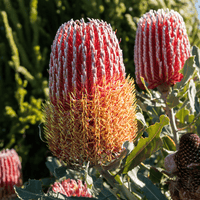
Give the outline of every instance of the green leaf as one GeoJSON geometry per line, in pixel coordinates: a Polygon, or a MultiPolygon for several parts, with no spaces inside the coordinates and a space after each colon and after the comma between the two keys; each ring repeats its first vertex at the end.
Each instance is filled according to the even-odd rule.
{"type": "Polygon", "coordinates": [[[185,107],[183,107],[183,108],[177,111],[176,116],[176,118],[179,120],[179,124],[180,122],[182,126],[184,126],[192,122],[194,118],[194,115],[190,114],[190,111],[185,107]]]}
{"type": "Polygon", "coordinates": [[[140,173],[138,173],[138,171],[140,167],[139,166],[135,167],[135,168],[128,172],[128,176],[130,177],[131,181],[131,185],[132,187],[136,187],[140,189],[148,200],[167,200],[167,198],[161,193],[160,189],[159,189],[147,178],[142,174],[140,173]]]}
{"type": "Polygon", "coordinates": [[[61,178],[67,175],[66,170],[69,168],[66,166],[60,166],[62,167],[55,168],[54,171],[55,175],[57,178],[61,178]]]}
{"type": "Polygon", "coordinates": [[[199,78],[200,76],[200,51],[198,47],[194,46],[192,48],[192,55],[195,56],[195,60],[194,58],[196,66],[196,67],[198,74],[199,78]]]}
{"type": "Polygon", "coordinates": [[[125,198],[123,199],[134,200],[138,200],[138,199],[135,195],[130,192],[124,184],[120,185],[117,186],[117,187],[120,192],[120,193],[122,196],[123,197],[125,198]]]}
{"type": "Polygon", "coordinates": [[[167,103],[170,108],[172,108],[180,104],[180,98],[181,98],[179,94],[179,90],[177,89],[173,89],[169,95],[168,95],[167,99],[167,103]]]}
{"type": "Polygon", "coordinates": [[[153,125],[147,128],[146,131],[148,133],[148,137],[140,139],[137,145],[130,154],[127,158],[126,161],[125,165],[123,169],[123,173],[126,173],[131,170],[138,165],[144,160],[150,157],[150,155],[154,152],[161,146],[162,142],[160,138],[160,134],[162,130],[163,127],[169,123],[169,118],[163,115],[161,116],[160,117],[160,123],[157,122],[153,125]]]}
{"type": "Polygon", "coordinates": [[[156,168],[155,167],[151,167],[150,169],[150,173],[149,178],[153,183],[160,183],[163,175],[161,171],[160,171],[156,168]]]}
{"type": "Polygon", "coordinates": [[[51,178],[43,178],[39,180],[42,182],[42,185],[47,186],[49,186],[55,182],[57,180],[53,177],[51,178]]]}
{"type": "Polygon", "coordinates": [[[193,75],[194,71],[195,71],[195,67],[194,56],[190,57],[185,61],[184,67],[179,71],[179,72],[183,74],[183,79],[175,85],[176,89],[181,89],[186,85],[193,75]]]}
{"type": "Polygon", "coordinates": [[[29,182],[24,185],[24,188],[19,188],[15,186],[14,187],[16,193],[18,197],[19,198],[23,200],[28,200],[32,199],[37,200],[54,200],[58,198],[48,197],[46,197],[42,190],[42,186],[41,181],[37,180],[29,180],[29,182]]]}
{"type": "Polygon", "coordinates": [[[170,136],[166,135],[162,137],[163,145],[164,148],[171,151],[176,151],[176,145],[174,141],[172,140],[170,136]]]}
{"type": "Polygon", "coordinates": [[[90,190],[94,193],[98,193],[98,195],[96,195],[99,200],[117,200],[117,197],[109,191],[110,190],[106,188],[103,184],[103,180],[100,178],[99,178],[94,181],[95,178],[93,178],[94,183],[92,189],[90,190]]]}
{"type": "Polygon", "coordinates": [[[47,167],[50,171],[53,175],[54,173],[54,176],[56,176],[55,171],[55,169],[61,166],[61,165],[58,160],[54,157],[50,157],[50,155],[47,159],[47,162],[45,163],[47,167]]]}
{"type": "Polygon", "coordinates": [[[141,77],[140,78],[144,86],[150,97],[151,99],[152,97],[152,95],[148,88],[148,83],[143,79],[145,78],[141,77]]]}

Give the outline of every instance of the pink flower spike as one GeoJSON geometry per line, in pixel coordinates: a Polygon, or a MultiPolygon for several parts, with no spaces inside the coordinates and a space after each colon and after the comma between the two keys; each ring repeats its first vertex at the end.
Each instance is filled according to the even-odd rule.
{"type": "Polygon", "coordinates": [[[136,81],[140,88],[144,89],[143,83],[141,81],[140,77],[143,77],[148,84],[148,88],[153,89],[161,84],[165,84],[169,86],[173,86],[176,82],[180,82],[183,77],[183,75],[178,71],[183,68],[185,62],[190,56],[190,45],[186,30],[185,24],[181,15],[177,12],[173,10],[169,11],[167,8],[165,11],[162,8],[157,11],[151,10],[140,18],[136,35],[134,51],[134,57],[135,67],[136,81]]]}
{"type": "Polygon", "coordinates": [[[86,182],[83,186],[83,184],[81,180],[78,180],[78,185],[77,182],[75,180],[71,179],[67,179],[61,182],[56,182],[50,187],[52,187],[52,191],[57,192],[58,192],[67,196],[68,197],[72,196],[81,197],[90,197],[91,199],[92,195],[89,192],[87,188],[86,182]]]}
{"type": "Polygon", "coordinates": [[[18,155],[14,149],[9,150],[9,149],[4,150],[0,151],[0,197],[7,197],[10,195],[15,194],[14,188],[13,187],[14,185],[19,186],[23,185],[22,184],[21,163],[18,155]]]}

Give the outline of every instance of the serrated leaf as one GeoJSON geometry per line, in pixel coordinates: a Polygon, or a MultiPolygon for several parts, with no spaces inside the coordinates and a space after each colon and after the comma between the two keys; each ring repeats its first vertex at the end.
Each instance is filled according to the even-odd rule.
{"type": "Polygon", "coordinates": [[[147,178],[143,175],[144,174],[138,173],[139,167],[139,166],[136,167],[128,172],[128,177],[129,176],[131,180],[131,184],[132,184],[136,185],[145,196],[148,200],[158,200],[162,199],[163,200],[167,200],[167,198],[161,193],[160,189],[159,189],[147,178]]]}
{"type": "Polygon", "coordinates": [[[148,133],[148,137],[140,139],[137,145],[133,150],[127,157],[125,165],[123,169],[123,173],[127,173],[130,169],[131,170],[138,165],[145,159],[150,157],[150,155],[158,149],[162,143],[161,139],[160,138],[160,134],[162,130],[163,127],[169,123],[169,118],[163,115],[161,116],[160,117],[160,121],[159,123],[157,122],[153,125],[147,128],[146,131],[148,133]]]}
{"type": "Polygon", "coordinates": [[[162,137],[163,145],[164,148],[171,151],[176,151],[176,145],[174,141],[172,140],[170,136],[166,135],[162,137]]]}
{"type": "Polygon", "coordinates": [[[183,76],[182,80],[175,85],[176,89],[180,89],[184,87],[188,82],[193,75],[194,71],[195,71],[195,67],[194,56],[190,57],[185,61],[184,67],[179,71],[179,72],[183,74],[183,76]]]}
{"type": "Polygon", "coordinates": [[[14,187],[16,193],[18,197],[19,198],[23,200],[31,200],[29,199],[38,200],[55,200],[55,198],[51,197],[45,197],[45,196],[42,190],[42,186],[41,181],[37,180],[29,180],[29,182],[23,186],[25,187],[23,188],[19,188],[15,186],[14,187]]]}

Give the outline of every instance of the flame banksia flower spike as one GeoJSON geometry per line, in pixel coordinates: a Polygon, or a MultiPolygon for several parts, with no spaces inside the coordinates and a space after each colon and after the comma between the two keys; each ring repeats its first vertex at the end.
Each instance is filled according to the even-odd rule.
{"type": "Polygon", "coordinates": [[[89,23],[85,23],[82,18],[81,22],[72,20],[62,25],[58,30],[53,43],[50,57],[49,82],[50,98],[52,103],[55,104],[59,101],[63,102],[66,100],[71,92],[77,92],[77,98],[82,93],[85,88],[88,94],[92,94],[94,85],[95,84],[101,85],[105,76],[106,82],[110,82],[116,75],[118,79],[123,80],[125,76],[125,70],[122,55],[122,50],[120,49],[118,41],[115,34],[112,30],[111,26],[105,22],[91,19],[89,23]]]}
{"type": "Polygon", "coordinates": [[[0,153],[0,197],[8,198],[9,199],[11,195],[15,194],[14,188],[13,187],[14,185],[19,186],[23,185],[22,184],[21,165],[21,163],[18,155],[14,149],[9,150],[9,149],[5,150],[2,150],[0,153]]]}
{"type": "Polygon", "coordinates": [[[199,199],[200,195],[200,139],[198,135],[193,133],[187,133],[182,136],[180,140],[180,145],[179,149],[175,155],[174,159],[177,167],[177,178],[176,182],[171,183],[170,188],[171,196],[179,196],[180,199],[195,199],[193,200],[199,199]]]}
{"type": "Polygon", "coordinates": [[[72,197],[70,196],[77,197],[90,197],[91,199],[92,195],[89,192],[87,188],[87,183],[83,184],[81,180],[78,180],[78,182],[72,179],[67,179],[60,182],[55,182],[51,187],[53,192],[58,192],[67,196],[68,197],[72,197]]]}
{"type": "Polygon", "coordinates": [[[122,53],[117,38],[110,25],[105,22],[89,18],[89,22],[85,23],[83,20],[77,21],[72,20],[62,25],[58,30],[52,45],[52,51],[50,56],[49,75],[50,102],[47,102],[44,107],[45,121],[45,134],[49,148],[54,155],[69,164],[75,163],[81,166],[84,161],[90,161],[91,164],[97,164],[98,161],[105,162],[110,161],[118,157],[122,149],[122,144],[126,141],[133,141],[136,135],[137,130],[136,119],[136,103],[133,80],[125,77],[125,70],[123,62],[122,53]]]}
{"type": "Polygon", "coordinates": [[[190,45],[186,30],[185,24],[181,16],[178,12],[171,10],[170,12],[167,8],[165,11],[162,8],[157,11],[151,10],[147,13],[142,16],[138,23],[135,42],[134,53],[135,71],[136,77],[136,81],[140,88],[144,89],[143,83],[141,81],[140,77],[143,77],[148,84],[148,88],[153,89],[160,85],[164,84],[166,86],[173,86],[176,82],[180,82],[183,76],[178,70],[182,69],[186,60],[190,55],[190,45]]]}

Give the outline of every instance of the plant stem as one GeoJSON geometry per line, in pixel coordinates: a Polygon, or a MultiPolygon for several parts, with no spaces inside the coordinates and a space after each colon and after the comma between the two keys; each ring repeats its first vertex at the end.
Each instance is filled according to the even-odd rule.
{"type": "Polygon", "coordinates": [[[103,168],[100,164],[96,164],[98,165],[95,165],[95,167],[99,172],[108,182],[113,188],[117,182],[113,176],[109,173],[108,172],[108,171],[103,169],[103,168]]]}
{"type": "Polygon", "coordinates": [[[169,108],[168,104],[167,106],[167,101],[166,104],[166,110],[168,117],[169,117],[172,130],[174,137],[174,141],[176,145],[177,151],[179,147],[178,146],[178,131],[175,120],[175,115],[173,109],[174,108],[169,108]]]}
{"type": "Polygon", "coordinates": [[[168,85],[162,84],[157,87],[158,91],[161,93],[161,97],[164,101],[166,106],[166,113],[170,120],[171,128],[172,128],[172,132],[174,137],[174,141],[176,145],[176,146],[177,151],[179,147],[178,146],[178,130],[176,125],[175,116],[173,109],[174,108],[169,108],[168,104],[167,103],[167,97],[170,91],[170,87],[168,85]]]}
{"type": "Polygon", "coordinates": [[[137,198],[127,189],[125,185],[121,185],[115,180],[114,176],[113,176],[99,164],[95,165],[96,170],[98,170],[100,174],[104,177],[111,186],[113,188],[117,188],[118,190],[119,191],[115,191],[116,196],[119,198],[117,194],[117,192],[122,196],[127,199],[130,200],[137,200],[137,198]]]}

